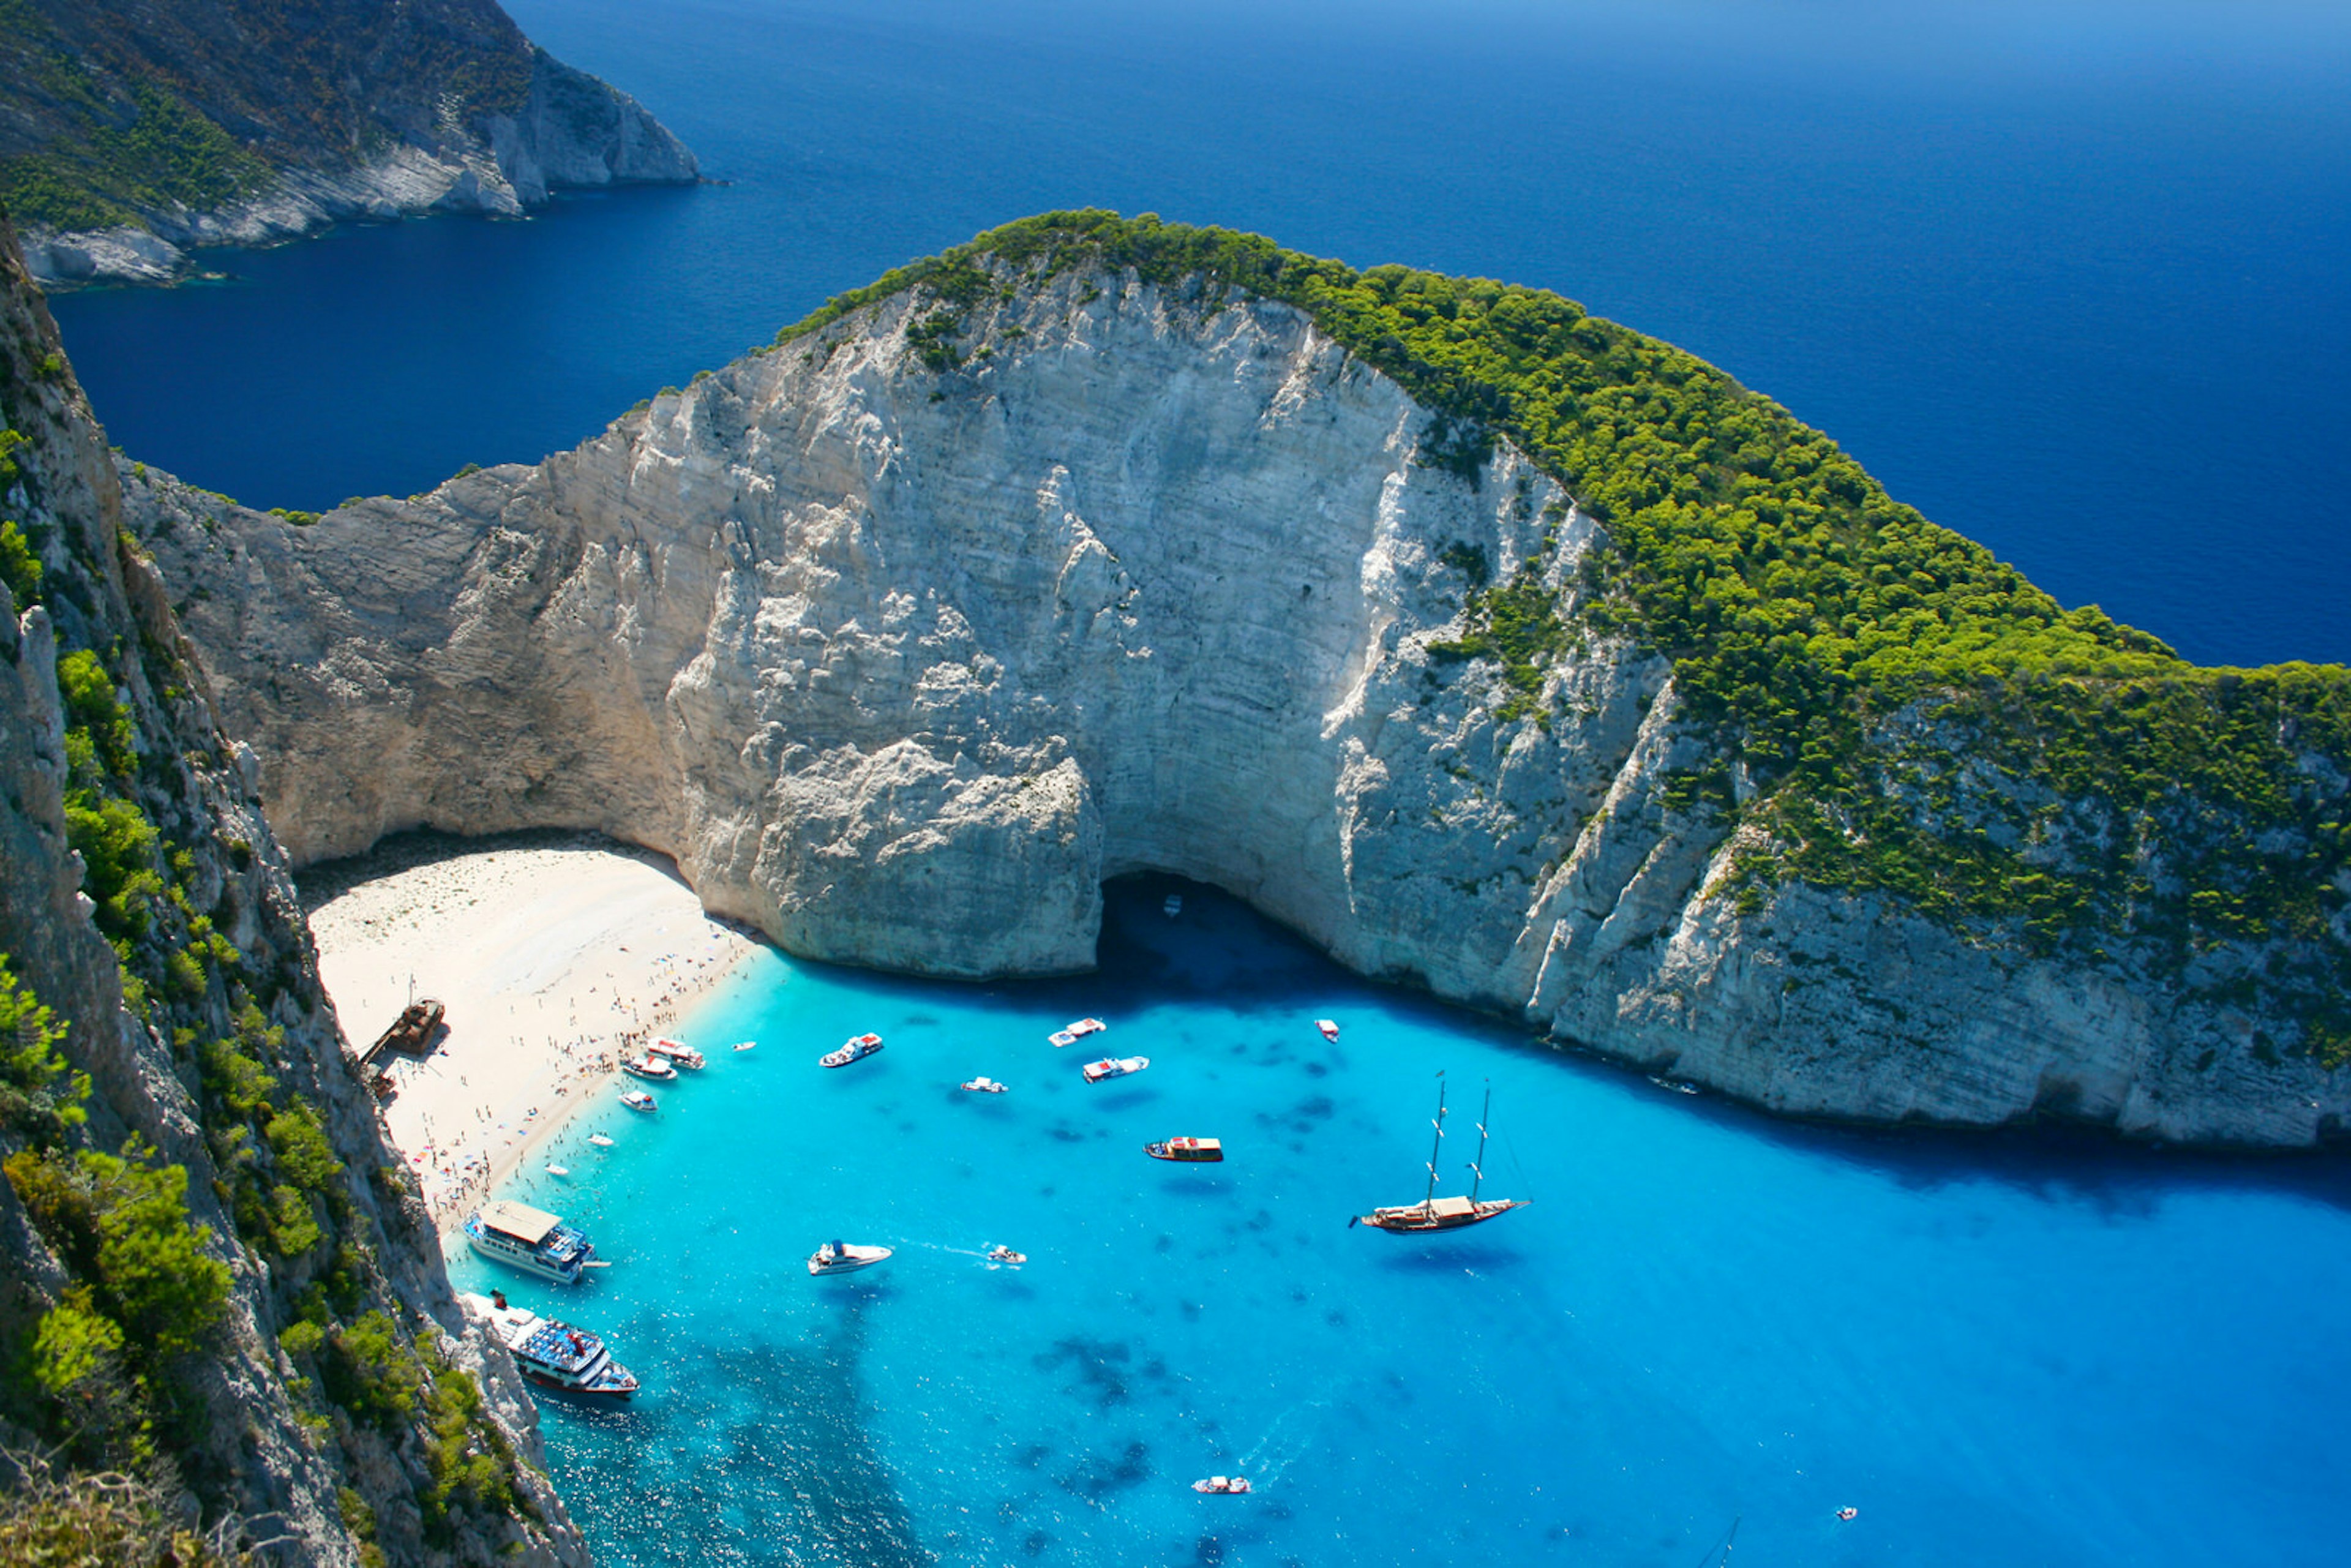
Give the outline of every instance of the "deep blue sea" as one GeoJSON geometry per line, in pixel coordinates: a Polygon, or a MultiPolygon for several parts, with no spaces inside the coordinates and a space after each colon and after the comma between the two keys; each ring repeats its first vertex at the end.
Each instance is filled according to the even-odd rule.
{"type": "MultiPolygon", "coordinates": [[[[1115,889],[1099,976],[974,989],[759,958],[692,1026],[713,1061],[649,1120],[603,1116],[618,1144],[558,1152],[576,1178],[518,1188],[588,1222],[617,1267],[575,1293],[502,1281],[616,1337],[649,1390],[626,1412],[548,1406],[554,1462],[602,1561],[617,1564],[1700,1564],[1737,1519],[1741,1565],[2285,1567],[2347,1561],[2340,1413],[2351,1404],[2351,1185],[2341,1164],[2191,1159],[2080,1141],[1872,1134],[1788,1125],[1538,1048],[1514,1031],[1358,982],[1205,889],[1169,924],[1150,885],[1115,889]],[[1415,1242],[1344,1228],[1351,1211],[1416,1197],[1439,1069],[1456,1106],[1446,1176],[1458,1182],[1482,1087],[1495,1090],[1494,1186],[1535,1204],[1473,1232],[1415,1242]],[[1149,1072],[1091,1089],[1045,1033],[1089,1013],[1149,1072]],[[882,1270],[812,1282],[800,1260],[831,1235],[897,1247],[882,1270]],[[1180,1170],[1142,1157],[1147,1137],[1221,1135],[1227,1165],[1180,1170]],[[841,1073],[814,1056],[869,1027],[889,1049],[841,1073]],[[1196,1498],[1186,1483],[1219,1470],[1257,1479],[1251,1498],[1196,1498]],[[1015,1085],[989,1100],[951,1087],[980,1071],[1015,1085]],[[999,1240],[1030,1254],[1017,1272],[981,1260],[999,1240]]],[[[525,28],[559,55],[629,87],[698,150],[716,185],[566,199],[527,223],[412,222],[215,262],[220,283],[59,298],[66,340],[112,437],[132,454],[263,507],[425,489],[464,463],[534,459],[897,263],[1027,212],[1085,204],[1246,227],[1364,266],[1390,259],[1547,286],[1715,361],[1829,432],[1928,516],[1987,541],[2069,602],[2096,601],[2209,662],[2351,656],[2351,6],[2266,0],[1222,0],[1154,8],[1072,0],[509,0],[525,28]]]]}
{"type": "Polygon", "coordinates": [[[528,223],[444,221],[361,230],[262,255],[220,255],[221,286],[60,298],[66,340],[113,437],[133,454],[256,505],[322,507],[352,494],[423,490],[467,462],[527,461],[584,438],[637,399],[734,357],[833,294],[1018,214],[1085,204],[1244,227],[1362,266],[1394,260],[1545,286],[1717,361],[1844,443],[1903,499],[1994,548],[2068,602],[2096,601],[2206,662],[2351,659],[2351,7],[2332,0],[1201,0],[1165,7],[1063,0],[517,0],[507,8],[546,47],[635,91],[727,184],[569,200],[528,223]]]}
{"type": "Polygon", "coordinates": [[[2339,1164],[2249,1165],[2062,1141],[1872,1134],[1789,1125],[1541,1048],[1520,1034],[1353,978],[1231,901],[1191,885],[1177,920],[1159,910],[1166,883],[1113,883],[1099,975],[991,988],[905,981],[760,956],[690,1024],[711,1065],[657,1093],[658,1115],[588,1112],[549,1156],[573,1174],[525,1179],[513,1191],[584,1222],[614,1267],[571,1291],[459,1255],[456,1277],[608,1333],[647,1387],[631,1408],[542,1402],[556,1477],[607,1564],[1702,1564],[1736,1520],[1744,1566],[2320,1565],[2344,1562],[2340,1415],[2351,1392],[2351,1186],[2339,1164]],[[1468,1232],[1409,1240],[1346,1226],[1351,1212],[1419,1197],[1440,1069],[1450,1090],[1445,1190],[1462,1191],[1482,1092],[1494,1092],[1487,1191],[1534,1203],[1468,1232]],[[812,1281],[802,1260],[829,1237],[895,1248],[874,1270],[812,1281]],[[1222,1137],[1222,1166],[1157,1164],[1139,1145],[1174,1134],[1222,1137]],[[1088,1086],[1081,1061],[1100,1053],[1150,1057],[1140,1075],[1088,1086]],[[815,1057],[870,1028],[885,1051],[838,1072],[815,1057]],[[1111,1024],[1098,1040],[1056,1051],[1047,1033],[1086,1014],[1111,1024]],[[1250,1497],[1198,1497],[1187,1483],[1217,1472],[1251,1477],[1250,1497]],[[1013,1087],[992,1098],[955,1087],[983,1072],[1013,1087]],[[983,1260],[997,1242],[1029,1255],[1018,1270],[983,1260]]]}

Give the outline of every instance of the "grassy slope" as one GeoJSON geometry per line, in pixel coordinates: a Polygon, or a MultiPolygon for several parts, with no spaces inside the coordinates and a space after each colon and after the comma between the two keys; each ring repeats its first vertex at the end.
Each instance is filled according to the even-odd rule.
{"type": "Polygon", "coordinates": [[[955,312],[996,296],[1006,270],[1034,278],[1081,265],[1117,266],[1213,309],[1232,289],[1292,305],[1434,411],[1424,455],[1471,473],[1499,434],[1520,446],[1607,525],[1609,539],[1565,597],[1541,591],[1539,564],[1471,591],[1465,635],[1439,655],[1494,661],[1511,687],[1503,719],[1543,723],[1541,668],[1593,634],[1620,634],[1671,656],[1688,716],[1718,733],[1723,761],[1677,791],[1687,807],[1761,826],[1772,845],[1742,863],[1750,903],[1781,878],[1895,897],[1980,939],[2105,962],[2112,946],[2166,980],[2236,1003],[2330,1062],[2351,1059],[2351,948],[2341,934],[2351,847],[2351,672],[2339,665],[2200,668],[2092,607],[2068,611],[1990,552],[1897,502],[1829,439],[1694,356],[1603,319],[1551,292],[1387,266],[1364,270],[1285,250],[1260,236],[1085,210],[1020,220],[832,300],[777,340],[815,334],[857,307],[918,287],[939,304],[916,328],[931,369],[952,370],[955,312]],[[1758,786],[1744,806],[1732,800],[1732,758],[1758,786]]]}

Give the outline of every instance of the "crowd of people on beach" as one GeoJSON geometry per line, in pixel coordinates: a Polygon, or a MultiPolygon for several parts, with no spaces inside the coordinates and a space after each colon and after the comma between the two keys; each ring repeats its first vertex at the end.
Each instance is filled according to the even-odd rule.
{"type": "MultiPolygon", "coordinates": [[[[668,973],[644,1001],[632,1003],[613,993],[609,1009],[627,1017],[628,1025],[607,1034],[584,1030],[577,1009],[566,1020],[579,1033],[547,1040],[554,1058],[526,1089],[521,1107],[500,1112],[480,1103],[470,1106],[466,1124],[437,1126],[432,1113],[422,1113],[423,1143],[407,1153],[428,1207],[440,1224],[455,1223],[489,1197],[532,1136],[554,1124],[556,1111],[583,1103],[591,1087],[613,1078],[622,1059],[640,1054],[660,1032],[672,1027],[682,1009],[725,971],[727,953],[716,952],[703,956],[657,957],[653,963],[668,973]],[[580,1100],[572,1100],[574,1088],[583,1090],[580,1100]]],[[[429,1058],[400,1066],[395,1082],[446,1071],[429,1058]]],[[[526,1036],[516,1034],[509,1042],[517,1051],[529,1048],[526,1036]]],[[[617,984],[617,976],[609,970],[605,981],[617,984]]],[[[461,1073],[459,1086],[470,1087],[461,1073]]]]}

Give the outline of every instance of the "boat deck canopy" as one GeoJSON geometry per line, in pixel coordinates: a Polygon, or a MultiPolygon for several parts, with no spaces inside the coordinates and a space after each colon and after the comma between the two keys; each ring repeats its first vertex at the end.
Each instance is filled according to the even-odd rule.
{"type": "Polygon", "coordinates": [[[531,1246],[538,1246],[560,1222],[558,1216],[520,1203],[502,1200],[486,1205],[481,1211],[482,1222],[487,1227],[531,1246]]]}
{"type": "Polygon", "coordinates": [[[1428,1206],[1431,1212],[1438,1216],[1466,1215],[1473,1211],[1475,1206],[1470,1199],[1465,1197],[1453,1196],[1432,1199],[1428,1206]]]}

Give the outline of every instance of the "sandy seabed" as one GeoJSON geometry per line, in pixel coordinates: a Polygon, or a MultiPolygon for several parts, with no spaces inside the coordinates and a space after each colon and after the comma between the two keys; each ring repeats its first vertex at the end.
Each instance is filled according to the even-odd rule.
{"type": "Polygon", "coordinates": [[[757,946],[737,929],[709,917],[664,858],[598,840],[471,849],[457,841],[434,841],[340,863],[305,883],[322,977],[352,1051],[371,1045],[413,998],[436,998],[446,1006],[444,1028],[424,1056],[384,1055],[397,1092],[383,1106],[389,1129],[445,1235],[549,1134],[581,1110],[628,1117],[618,1099],[618,1061],[662,1032],[757,946]]]}

